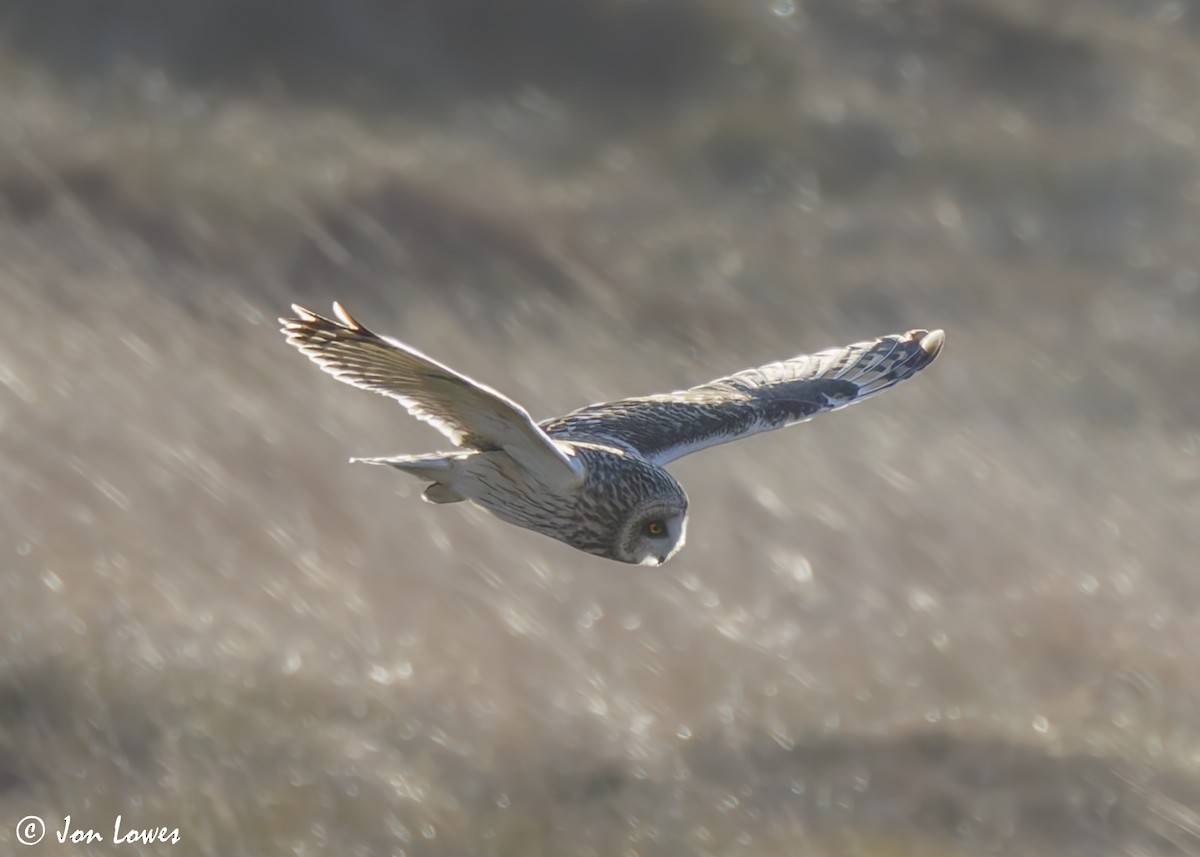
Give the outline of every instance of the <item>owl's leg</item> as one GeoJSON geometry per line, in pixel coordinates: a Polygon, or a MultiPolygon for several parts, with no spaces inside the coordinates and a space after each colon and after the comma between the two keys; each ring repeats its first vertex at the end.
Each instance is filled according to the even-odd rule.
{"type": "Polygon", "coordinates": [[[444,504],[460,502],[466,499],[466,498],[444,483],[435,482],[427,487],[422,495],[423,499],[430,503],[439,504],[444,504]]]}

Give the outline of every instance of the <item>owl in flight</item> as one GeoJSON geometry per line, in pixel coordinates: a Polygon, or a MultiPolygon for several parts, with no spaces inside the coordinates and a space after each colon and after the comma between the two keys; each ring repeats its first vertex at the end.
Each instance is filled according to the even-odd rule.
{"type": "Polygon", "coordinates": [[[684,545],[688,501],[684,490],[662,466],[683,455],[762,432],[781,428],[864,399],[912,376],[932,362],[944,345],[943,331],[914,330],[753,368],[682,391],[595,404],[538,424],[519,404],[398,341],[372,333],[335,302],[333,320],[293,304],[294,317],[280,319],[287,341],[340,381],[392,397],[416,417],[433,425],[460,448],[452,452],[351,460],[394,467],[429,483],[422,497],[437,504],[472,500],[504,521],[547,535],[585,552],[630,564],[661,565],[684,545]]]}

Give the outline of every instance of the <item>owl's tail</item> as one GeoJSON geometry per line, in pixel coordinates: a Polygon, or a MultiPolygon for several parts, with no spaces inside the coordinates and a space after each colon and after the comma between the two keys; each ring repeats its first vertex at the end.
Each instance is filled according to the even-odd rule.
{"type": "Polygon", "coordinates": [[[387,465],[432,483],[425,490],[422,496],[426,501],[437,504],[455,503],[468,499],[446,483],[438,480],[448,479],[453,475],[460,456],[436,454],[425,455],[363,458],[350,458],[351,462],[381,465],[387,465]]]}

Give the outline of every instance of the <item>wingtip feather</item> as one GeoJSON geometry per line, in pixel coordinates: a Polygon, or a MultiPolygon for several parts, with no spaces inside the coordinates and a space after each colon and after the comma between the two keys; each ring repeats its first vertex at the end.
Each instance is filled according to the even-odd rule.
{"type": "Polygon", "coordinates": [[[282,317],[278,319],[281,329],[290,342],[303,350],[306,342],[324,325],[344,328],[356,332],[362,332],[366,329],[336,300],[333,304],[333,312],[335,319],[326,318],[298,304],[292,304],[291,308],[294,314],[292,317],[282,317]]]}
{"type": "Polygon", "coordinates": [[[352,330],[359,330],[363,327],[353,318],[340,302],[334,300],[333,305],[333,310],[336,317],[343,325],[352,330]]]}
{"type": "Polygon", "coordinates": [[[931,361],[934,358],[939,354],[943,347],[945,342],[945,332],[941,329],[936,329],[926,333],[920,338],[919,343],[922,349],[928,356],[931,361]]]}

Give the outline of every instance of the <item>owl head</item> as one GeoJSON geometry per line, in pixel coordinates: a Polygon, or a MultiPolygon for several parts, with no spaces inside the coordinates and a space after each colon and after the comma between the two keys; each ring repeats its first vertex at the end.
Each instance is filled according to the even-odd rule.
{"type": "Polygon", "coordinates": [[[683,546],[686,533],[687,496],[680,485],[669,473],[637,456],[624,454],[618,450],[582,449],[587,461],[588,481],[576,511],[588,537],[566,539],[576,547],[597,555],[629,564],[657,566],[663,564],[683,546]]]}
{"type": "Polygon", "coordinates": [[[620,527],[608,558],[628,563],[652,566],[662,565],[684,546],[686,535],[686,497],[680,501],[646,503],[632,510],[620,527]]]}

